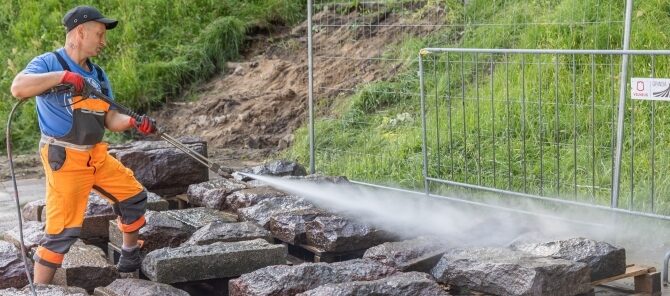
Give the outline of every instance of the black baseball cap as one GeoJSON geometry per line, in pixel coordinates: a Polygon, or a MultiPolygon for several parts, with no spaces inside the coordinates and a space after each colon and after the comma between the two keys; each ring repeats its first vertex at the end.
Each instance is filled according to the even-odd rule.
{"type": "Polygon", "coordinates": [[[66,28],[68,33],[77,26],[86,22],[90,21],[94,21],[99,22],[105,24],[107,30],[113,29],[117,26],[118,22],[117,20],[107,18],[102,15],[99,10],[93,7],[89,6],[77,6],[67,12],[63,18],[62,23],[66,28]]]}

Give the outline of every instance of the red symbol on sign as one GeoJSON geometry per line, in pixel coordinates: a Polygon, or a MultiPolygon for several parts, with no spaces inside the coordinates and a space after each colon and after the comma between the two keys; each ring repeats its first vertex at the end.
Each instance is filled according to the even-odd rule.
{"type": "Polygon", "coordinates": [[[637,84],[637,91],[643,91],[644,89],[644,82],[642,81],[638,81],[637,84]]]}

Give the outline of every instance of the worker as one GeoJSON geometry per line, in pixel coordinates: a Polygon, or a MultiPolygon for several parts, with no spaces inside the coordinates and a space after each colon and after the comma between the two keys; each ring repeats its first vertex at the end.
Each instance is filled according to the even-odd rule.
{"type": "Polygon", "coordinates": [[[46,179],[46,215],[45,236],[35,254],[34,283],[47,284],[52,281],[55,271],[62,263],[64,256],[79,237],[87,205],[89,193],[93,190],[111,202],[123,235],[123,246],[117,267],[120,272],[134,272],[140,267],[138,237],[139,229],[144,226],[147,194],[145,189],[134,177],[134,173],[108,154],[108,145],[102,141],[105,128],[117,132],[134,127],[141,133],[147,135],[156,132],[154,121],[146,115],[138,120],[120,113],[103,100],[81,94],[87,84],[111,98],[114,97],[108,76],[99,66],[91,62],[89,58],[97,56],[106,45],[106,31],[116,28],[118,21],[103,16],[95,7],[79,6],[67,11],[62,20],[66,33],[65,44],[63,48],[37,56],[14,78],[11,88],[12,95],[20,99],[25,99],[36,96],[36,106],[41,136],[39,148],[46,179]],[[70,85],[72,91],[46,92],[60,84],[70,85]]]}

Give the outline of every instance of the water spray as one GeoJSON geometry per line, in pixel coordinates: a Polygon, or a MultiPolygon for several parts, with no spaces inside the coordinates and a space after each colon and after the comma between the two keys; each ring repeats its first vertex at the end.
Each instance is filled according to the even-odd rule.
{"type": "Polygon", "coordinates": [[[587,232],[607,232],[611,230],[611,226],[589,221],[577,221],[555,214],[517,209],[507,206],[440,196],[427,196],[423,193],[380,190],[367,186],[352,184],[338,184],[323,182],[319,183],[242,173],[246,176],[263,182],[277,189],[302,197],[318,206],[395,233],[409,238],[418,234],[431,235],[448,241],[453,245],[453,240],[460,246],[506,246],[520,239],[528,238],[529,234],[557,238],[573,233],[576,228],[587,232]]]}

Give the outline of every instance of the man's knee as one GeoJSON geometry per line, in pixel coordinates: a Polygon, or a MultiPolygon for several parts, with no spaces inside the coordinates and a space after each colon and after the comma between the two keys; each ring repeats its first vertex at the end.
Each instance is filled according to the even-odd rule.
{"type": "Polygon", "coordinates": [[[81,228],[65,228],[58,234],[46,234],[42,240],[40,245],[35,253],[34,260],[42,265],[53,268],[58,268],[62,263],[64,256],[79,237],[81,232],[81,228]]]}
{"type": "Polygon", "coordinates": [[[113,205],[114,211],[119,217],[118,225],[120,230],[127,233],[135,231],[144,226],[145,222],[144,215],[146,211],[147,195],[146,191],[144,190],[136,195],[115,204],[113,205]]]}

